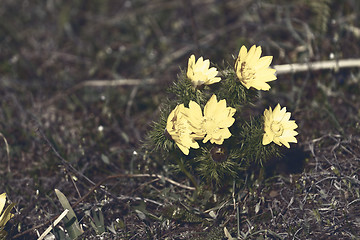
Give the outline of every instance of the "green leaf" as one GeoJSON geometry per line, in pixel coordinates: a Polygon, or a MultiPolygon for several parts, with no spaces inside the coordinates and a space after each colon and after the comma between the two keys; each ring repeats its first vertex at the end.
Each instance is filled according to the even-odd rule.
{"type": "Polygon", "coordinates": [[[68,209],[69,211],[65,218],[64,217],[65,226],[68,232],[71,239],[75,239],[83,233],[83,231],[79,224],[78,220],[75,214],[75,213],[66,197],[60,190],[56,189],[55,188],[55,192],[60,202],[64,209],[68,209]]]}
{"type": "Polygon", "coordinates": [[[2,218],[3,217],[1,221],[0,222],[0,230],[4,230],[2,229],[6,226],[5,225],[10,219],[13,215],[10,212],[15,205],[15,203],[12,203],[8,206],[7,207],[2,214],[2,218]]]}
{"type": "Polygon", "coordinates": [[[104,222],[104,218],[103,214],[101,210],[97,211],[96,212],[93,208],[92,213],[92,217],[93,221],[90,221],[91,226],[92,226],[96,233],[97,234],[99,235],[105,232],[106,231],[104,222]],[[98,215],[97,213],[98,211],[98,215]]]}
{"type": "Polygon", "coordinates": [[[101,158],[104,163],[108,165],[110,164],[110,160],[109,159],[106,155],[102,154],[101,153],[101,158]]]}

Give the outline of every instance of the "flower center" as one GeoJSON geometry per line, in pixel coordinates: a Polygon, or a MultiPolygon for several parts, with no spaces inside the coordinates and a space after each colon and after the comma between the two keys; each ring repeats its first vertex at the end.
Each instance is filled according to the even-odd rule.
{"type": "Polygon", "coordinates": [[[173,139],[173,136],[177,136],[180,138],[185,135],[187,135],[189,131],[188,128],[188,122],[182,118],[178,116],[174,116],[172,120],[171,119],[172,124],[171,129],[168,130],[171,132],[170,134],[166,128],[165,136],[166,135],[166,131],[173,139]]]}
{"type": "Polygon", "coordinates": [[[277,137],[281,136],[284,130],[284,128],[282,124],[280,122],[274,121],[271,125],[270,127],[275,136],[277,137]]]}
{"type": "Polygon", "coordinates": [[[244,62],[241,64],[241,68],[240,70],[242,78],[242,81],[245,82],[245,83],[250,81],[254,79],[255,77],[255,72],[251,67],[250,68],[246,62],[244,62]]]}

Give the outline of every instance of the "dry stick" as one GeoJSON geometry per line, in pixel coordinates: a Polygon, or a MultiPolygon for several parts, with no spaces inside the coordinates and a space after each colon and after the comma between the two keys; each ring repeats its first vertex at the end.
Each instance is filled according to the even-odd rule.
{"type": "MultiPolygon", "coordinates": [[[[80,203],[84,200],[95,190],[99,187],[105,182],[112,179],[121,178],[130,178],[147,177],[151,177],[156,178],[163,179],[168,182],[179,187],[189,190],[195,190],[195,188],[193,187],[187,186],[177,182],[171,179],[158,174],[117,174],[115,175],[109,176],[103,179],[93,186],[88,192],[75,202],[72,206],[72,208],[74,208],[80,203]]],[[[42,227],[48,224],[53,221],[59,217],[59,215],[55,216],[49,220],[43,223],[26,230],[12,237],[15,239],[24,235],[34,230],[42,227]]]]}
{"type": "Polygon", "coordinates": [[[55,226],[64,218],[69,211],[68,209],[65,209],[61,215],[55,220],[53,224],[48,227],[38,239],[39,240],[40,240],[44,239],[55,226]]]}
{"type": "Polygon", "coordinates": [[[302,72],[312,70],[334,69],[339,70],[337,69],[341,68],[360,67],[360,59],[344,59],[342,60],[334,60],[324,61],[305,63],[286,64],[284,65],[275,65],[274,67],[276,70],[277,74],[294,73],[298,72],[302,72]]]}

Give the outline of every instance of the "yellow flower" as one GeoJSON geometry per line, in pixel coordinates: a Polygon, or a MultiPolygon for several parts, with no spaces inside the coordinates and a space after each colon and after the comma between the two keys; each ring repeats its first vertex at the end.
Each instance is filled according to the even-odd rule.
{"type": "Polygon", "coordinates": [[[260,58],[262,50],[260,46],[253,45],[247,53],[247,47],[242,46],[240,50],[237,58],[235,62],[235,69],[237,76],[243,85],[248,89],[252,87],[258,90],[270,90],[270,85],[265,82],[272,81],[278,79],[275,75],[276,70],[269,68],[269,66],[272,60],[272,56],[265,56],[260,58]]]}
{"type": "Polygon", "coordinates": [[[280,146],[284,145],[288,148],[290,148],[289,142],[297,143],[295,136],[299,134],[293,130],[298,127],[294,120],[290,120],[291,113],[286,111],[286,107],[281,109],[280,103],[272,111],[271,107],[264,111],[264,131],[265,131],[262,142],[263,146],[273,142],[280,146]]]}
{"type": "Polygon", "coordinates": [[[8,206],[3,213],[4,206],[5,208],[6,198],[6,193],[4,193],[0,195],[0,213],[2,213],[0,217],[0,236],[3,229],[4,229],[5,225],[13,216],[14,215],[10,213],[10,211],[14,205],[13,204],[8,206]]]}
{"type": "Polygon", "coordinates": [[[216,95],[212,95],[212,96],[205,106],[204,109],[204,115],[202,115],[201,108],[196,102],[190,101],[189,108],[185,110],[185,114],[187,117],[191,126],[191,130],[195,139],[203,139],[203,144],[210,140],[210,142],[216,144],[221,145],[225,139],[229,138],[231,134],[228,128],[233,124],[235,120],[232,116],[235,114],[236,110],[230,107],[226,107],[226,101],[225,99],[217,101],[216,95]]]}
{"type": "Polygon", "coordinates": [[[235,119],[231,116],[235,115],[236,109],[230,107],[226,107],[226,101],[225,99],[217,101],[216,95],[212,95],[212,96],[205,106],[204,109],[204,121],[203,126],[206,132],[206,136],[203,141],[205,144],[209,139],[211,143],[215,143],[221,145],[225,139],[230,138],[231,134],[228,128],[234,123],[235,119]]]}
{"type": "Polygon", "coordinates": [[[203,84],[208,85],[219,82],[222,79],[219,77],[215,77],[218,73],[217,68],[213,67],[209,69],[210,63],[209,59],[203,60],[203,57],[200,57],[195,63],[195,56],[191,55],[188,61],[187,77],[191,80],[194,87],[197,87],[203,85],[203,84]]]}
{"type": "Polygon", "coordinates": [[[179,104],[181,105],[177,105],[175,109],[168,115],[166,130],[167,132],[175,142],[182,152],[186,155],[188,156],[190,147],[195,148],[199,148],[199,144],[195,141],[191,131],[189,123],[185,115],[184,114],[185,108],[183,104],[179,104]]]}

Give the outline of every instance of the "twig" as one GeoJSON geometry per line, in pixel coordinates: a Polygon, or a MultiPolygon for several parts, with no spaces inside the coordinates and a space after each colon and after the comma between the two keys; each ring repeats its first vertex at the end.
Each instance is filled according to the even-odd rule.
{"type": "Polygon", "coordinates": [[[337,69],[341,68],[360,67],[360,59],[345,59],[341,60],[334,60],[324,61],[305,63],[300,63],[290,64],[278,65],[272,66],[275,68],[278,75],[281,74],[291,73],[302,72],[312,70],[334,69],[339,70],[337,69]]]}
{"type": "Polygon", "coordinates": [[[57,218],[56,219],[53,224],[50,225],[43,233],[38,239],[39,240],[40,240],[44,239],[53,228],[64,218],[69,211],[68,209],[65,209],[61,215],[57,218]]]}

